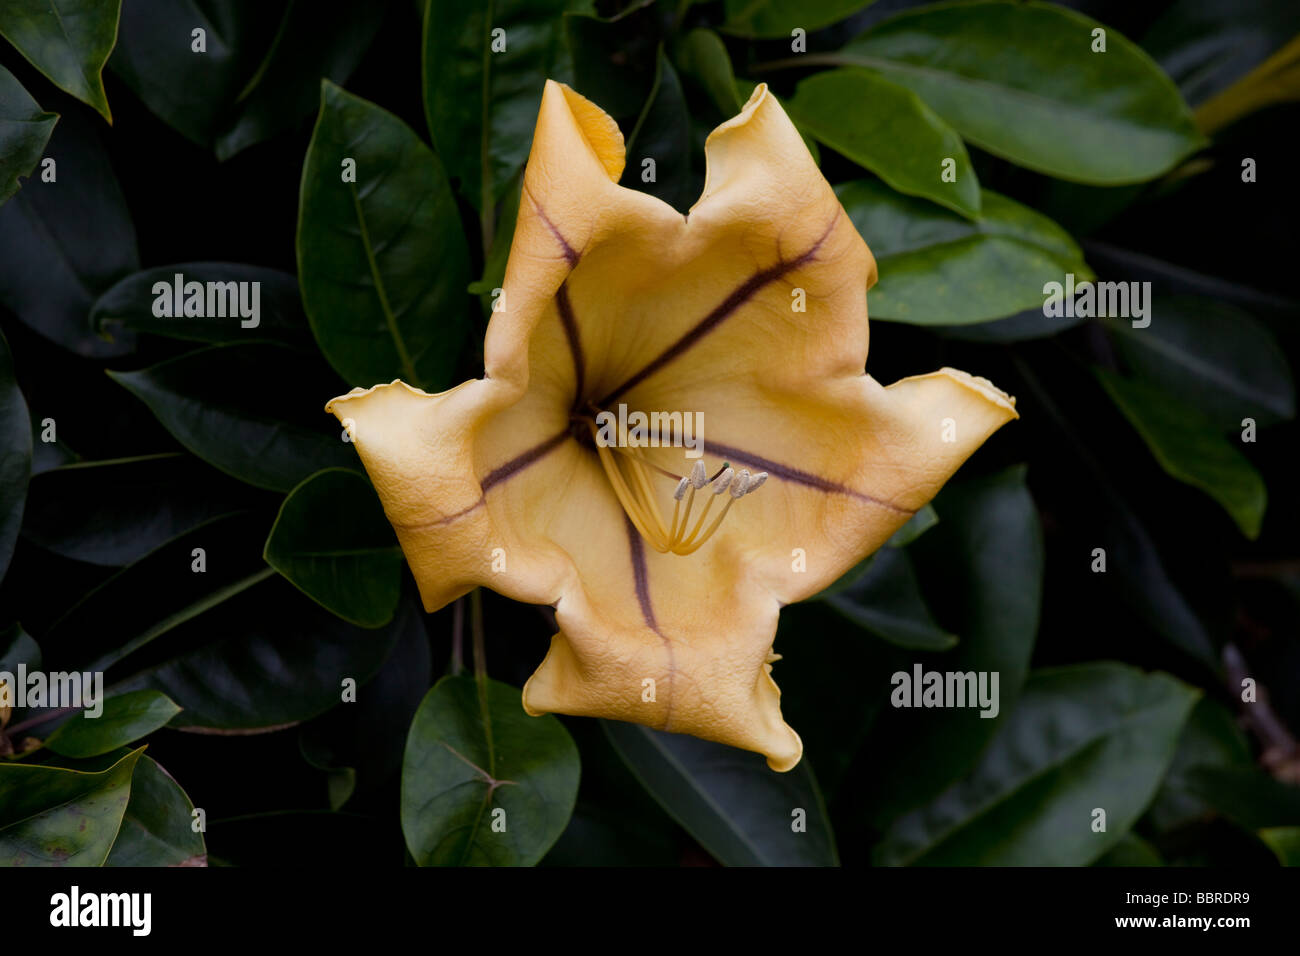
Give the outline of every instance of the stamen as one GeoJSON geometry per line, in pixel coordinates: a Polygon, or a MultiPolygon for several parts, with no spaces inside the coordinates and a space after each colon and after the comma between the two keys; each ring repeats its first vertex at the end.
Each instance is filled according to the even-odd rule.
{"type": "Polygon", "coordinates": [[[746,468],[737,473],[726,461],[711,479],[703,460],[695,461],[688,476],[680,477],[626,448],[626,434],[620,433],[618,447],[609,447],[601,443],[594,420],[588,419],[600,462],[623,509],[639,533],[658,552],[688,555],[699,549],[716,532],[735,501],[760,487],[767,480],[767,473],[752,475],[746,468]],[[674,504],[671,522],[665,524],[651,480],[657,475],[676,479],[676,485],[672,495],[674,504]],[[691,520],[696,491],[710,485],[712,492],[693,526],[691,520]],[[730,496],[715,519],[704,529],[714,501],[729,490],[730,496]]]}

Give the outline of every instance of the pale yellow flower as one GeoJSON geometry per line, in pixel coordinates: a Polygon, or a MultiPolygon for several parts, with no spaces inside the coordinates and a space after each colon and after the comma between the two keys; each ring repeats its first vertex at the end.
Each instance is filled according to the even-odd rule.
{"type": "Polygon", "coordinates": [[[554,606],[560,630],[522,694],[527,712],[601,716],[694,735],[762,753],[775,770],[791,769],[803,753],[799,736],[782,720],[772,646],[780,607],[815,594],[887,540],[998,427],[1016,416],[1013,400],[983,380],[948,368],[883,387],[864,372],[868,343],[866,291],[876,278],[875,262],[776,99],[761,84],[740,113],[708,136],[705,192],[685,217],[654,197],[616,185],[625,163],[622,135],[611,118],[569,87],[546,83],[504,285],[504,309],[491,317],[485,343],[485,376],[434,396],[397,381],[335,398],[326,409],[354,423],[355,445],[390,518],[430,612],[481,584],[517,601],[554,606]],[[703,413],[703,470],[711,480],[730,463],[732,486],[714,496],[723,479],[673,495],[696,466],[684,447],[600,448],[593,435],[594,416],[621,403],[633,411],[703,413]],[[763,486],[738,498],[743,469],[763,486]]]}

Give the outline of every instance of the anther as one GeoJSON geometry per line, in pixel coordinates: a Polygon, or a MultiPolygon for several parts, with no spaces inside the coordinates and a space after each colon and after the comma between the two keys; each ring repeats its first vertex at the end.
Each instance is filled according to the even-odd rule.
{"type": "Polygon", "coordinates": [[[690,482],[693,487],[697,489],[703,488],[708,482],[707,469],[702,460],[697,460],[694,465],[690,477],[690,482]]]}
{"type": "Polygon", "coordinates": [[[679,482],[673,496],[675,500],[680,502],[684,496],[690,484],[690,479],[684,477],[679,482]]]}
{"type": "Polygon", "coordinates": [[[738,499],[743,496],[749,491],[751,482],[751,475],[747,469],[743,469],[731,485],[730,492],[733,498],[738,499]]]}
{"type": "Polygon", "coordinates": [[[716,495],[723,493],[731,483],[735,474],[733,468],[727,467],[714,481],[713,493],[716,495]]]}

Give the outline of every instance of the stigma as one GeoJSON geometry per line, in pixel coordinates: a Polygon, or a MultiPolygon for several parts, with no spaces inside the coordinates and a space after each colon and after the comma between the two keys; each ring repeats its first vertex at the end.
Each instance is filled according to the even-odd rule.
{"type": "MultiPolygon", "coordinates": [[[[656,466],[625,446],[610,446],[598,440],[594,444],[602,466],[624,511],[641,536],[659,553],[693,554],[716,533],[735,502],[758,489],[769,478],[766,472],[751,474],[746,468],[736,472],[727,462],[710,478],[703,461],[696,460],[689,476],[682,477],[656,466]],[[660,506],[660,496],[673,500],[671,519],[666,521],[660,506]],[[709,524],[705,525],[715,504],[725,494],[727,498],[709,524]],[[697,494],[707,499],[692,524],[697,494]],[[670,492],[662,485],[665,479],[676,482],[670,492]]],[[[595,438],[595,425],[590,423],[595,438]]]]}

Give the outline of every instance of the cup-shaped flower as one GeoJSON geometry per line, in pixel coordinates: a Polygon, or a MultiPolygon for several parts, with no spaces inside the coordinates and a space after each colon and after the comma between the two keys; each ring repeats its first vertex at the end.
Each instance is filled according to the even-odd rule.
{"type": "Polygon", "coordinates": [[[431,612],[481,584],[518,601],[554,606],[560,630],[522,695],[526,710],[607,717],[694,735],[763,753],[775,770],[790,770],[802,756],[801,740],[781,717],[772,643],[781,606],[814,595],[887,540],[997,428],[1016,416],[1014,401],[984,380],[948,368],[883,387],[865,372],[868,345],[867,290],[876,279],[876,263],[780,105],[760,84],[742,111],[709,135],[704,193],[685,217],[653,196],[617,185],[625,164],[623,139],[613,119],[571,89],[548,81],[542,100],[502,293],[486,333],[484,377],[432,395],[397,381],[333,399],[326,409],[352,424],[354,440],[431,612]]]}

